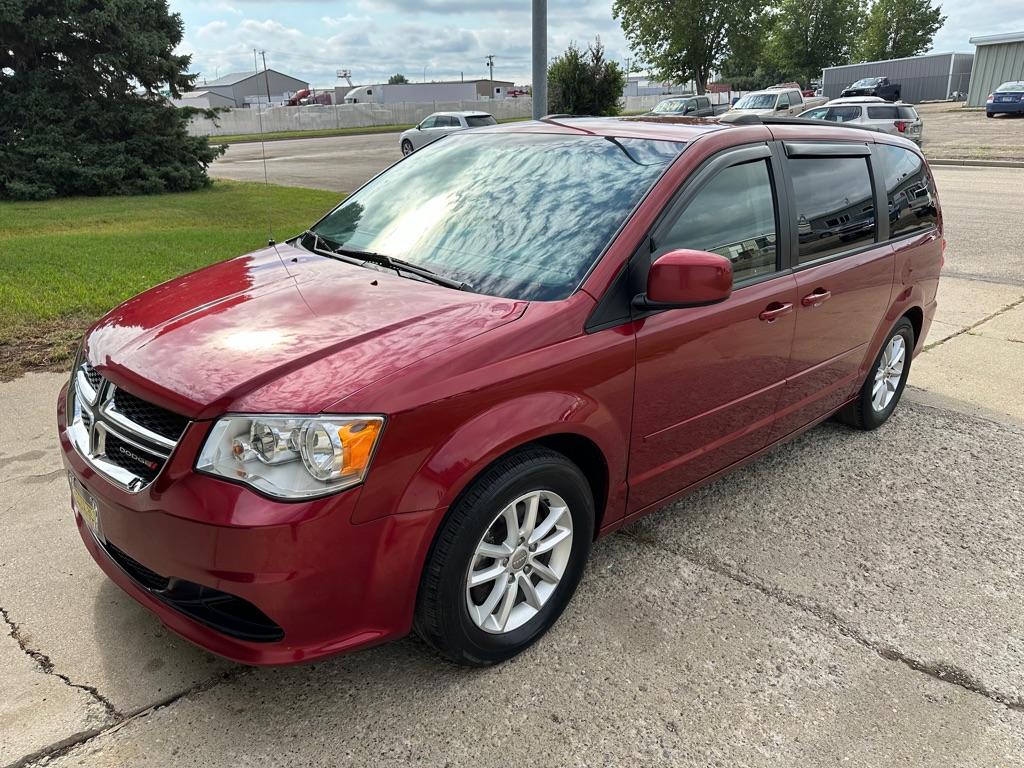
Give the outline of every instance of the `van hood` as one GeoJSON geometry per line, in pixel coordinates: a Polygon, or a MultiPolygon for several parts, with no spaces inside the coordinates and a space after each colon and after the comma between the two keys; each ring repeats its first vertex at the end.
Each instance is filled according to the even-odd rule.
{"type": "Polygon", "coordinates": [[[228,411],[251,412],[315,413],[381,378],[521,316],[528,303],[463,292],[320,256],[289,245],[279,245],[203,269],[152,288],[114,309],[88,332],[85,347],[86,358],[101,374],[136,395],[194,419],[211,418],[228,411]]]}

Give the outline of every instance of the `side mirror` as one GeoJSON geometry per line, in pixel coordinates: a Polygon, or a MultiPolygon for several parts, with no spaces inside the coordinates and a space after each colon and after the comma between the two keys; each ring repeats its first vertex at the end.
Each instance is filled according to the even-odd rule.
{"type": "Polygon", "coordinates": [[[706,306],[724,301],[730,297],[733,279],[731,262],[721,255],[697,250],[682,249],[668,252],[656,259],[648,273],[646,294],[640,294],[633,299],[633,306],[642,311],[706,306]]]}
{"type": "Polygon", "coordinates": [[[781,111],[787,109],[788,105],[784,104],[779,104],[775,107],[776,111],[781,111]]]}

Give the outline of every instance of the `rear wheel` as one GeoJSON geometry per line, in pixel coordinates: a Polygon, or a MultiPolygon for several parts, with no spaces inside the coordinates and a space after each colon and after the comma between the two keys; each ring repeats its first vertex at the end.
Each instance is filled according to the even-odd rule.
{"type": "Polygon", "coordinates": [[[490,467],[471,485],[442,524],[422,577],[415,618],[415,630],[430,644],[454,662],[483,667],[509,658],[528,648],[553,625],[569,601],[581,577],[593,537],[594,506],[589,483],[577,467],[563,455],[539,446],[511,453],[490,467]]]}
{"type": "Polygon", "coordinates": [[[408,139],[401,141],[401,149],[403,156],[407,156],[411,154],[414,150],[412,143],[408,139]]]}
{"type": "Polygon", "coordinates": [[[995,117],[994,113],[988,112],[986,112],[986,117],[989,118],[993,118],[995,117]]]}
{"type": "Polygon", "coordinates": [[[915,342],[913,326],[905,316],[899,320],[888,336],[865,381],[856,400],[837,414],[838,420],[858,429],[871,430],[880,426],[888,420],[901,398],[910,371],[911,357],[915,342]]]}

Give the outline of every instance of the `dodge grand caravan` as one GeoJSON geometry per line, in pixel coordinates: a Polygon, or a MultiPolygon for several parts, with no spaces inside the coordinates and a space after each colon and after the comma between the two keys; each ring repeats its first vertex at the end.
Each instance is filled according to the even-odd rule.
{"type": "Polygon", "coordinates": [[[477,666],[505,660],[535,642],[560,616],[580,580],[592,542],[834,415],[854,428],[876,429],[893,413],[931,322],[943,253],[942,220],[932,176],[918,148],[902,138],[831,125],[566,118],[455,134],[415,153],[374,178],[298,237],[157,286],[114,309],[87,332],[56,410],[74,514],[84,544],[107,575],[176,633],[216,653],[252,665],[292,663],[368,646],[415,631],[450,659],[477,666]]]}

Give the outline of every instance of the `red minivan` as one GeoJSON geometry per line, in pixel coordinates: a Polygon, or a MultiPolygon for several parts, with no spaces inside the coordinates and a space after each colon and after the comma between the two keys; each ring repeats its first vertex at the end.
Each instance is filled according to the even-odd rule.
{"type": "Polygon", "coordinates": [[[581,577],[592,542],[833,415],[856,428],[875,429],[892,414],[931,322],[943,253],[942,223],[933,179],[918,148],[901,138],[836,126],[750,120],[730,125],[711,120],[551,119],[453,135],[409,156],[373,179],[300,236],[159,285],[117,307],[88,331],[57,410],[76,523],[91,554],[110,578],[180,635],[211,651],[248,664],[288,664],[380,643],[414,630],[454,661],[479,666],[507,659],[536,641],[563,612],[581,577]]]}

